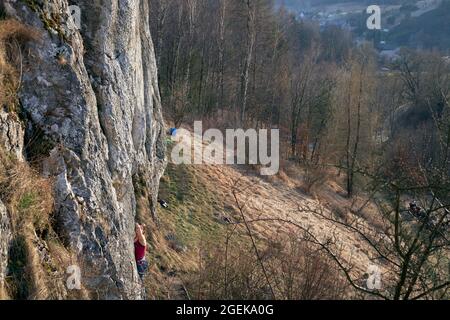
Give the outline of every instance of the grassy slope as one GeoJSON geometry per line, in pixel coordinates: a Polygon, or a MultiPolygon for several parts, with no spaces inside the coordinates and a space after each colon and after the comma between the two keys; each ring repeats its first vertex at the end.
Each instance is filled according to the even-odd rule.
{"type": "Polygon", "coordinates": [[[205,243],[220,243],[225,238],[226,226],[216,218],[216,214],[227,211],[225,203],[215,191],[207,186],[207,182],[196,170],[193,166],[169,164],[160,183],[159,197],[168,202],[169,208],[158,207],[158,216],[160,225],[156,226],[148,219],[143,222],[150,225],[150,243],[148,253],[148,258],[151,265],[149,273],[145,281],[148,294],[147,298],[154,299],[169,299],[186,298],[181,291],[181,281],[179,277],[188,274],[197,268],[199,251],[205,243]]]}
{"type": "MultiPolygon", "coordinates": [[[[238,198],[245,207],[244,213],[248,219],[263,218],[285,218],[313,229],[316,234],[326,236],[335,226],[320,220],[310,214],[298,212],[297,204],[307,204],[315,207],[320,203],[298,190],[298,181],[289,176],[282,177],[262,178],[256,175],[255,171],[235,166],[191,165],[177,165],[169,164],[160,184],[160,198],[168,202],[169,208],[158,207],[158,215],[161,225],[149,227],[150,237],[149,257],[151,264],[151,269],[146,279],[148,299],[185,298],[180,292],[183,278],[198,268],[199,254],[204,247],[223,248],[228,225],[222,221],[221,217],[225,216],[233,221],[242,221],[231,191],[233,182],[239,180],[241,185],[238,198]]],[[[252,233],[256,239],[271,238],[297,230],[278,222],[258,222],[251,225],[252,233]]],[[[368,262],[367,258],[368,252],[363,243],[352,235],[342,229],[339,235],[342,242],[348,246],[348,250],[364,271],[368,262]]],[[[328,185],[323,187],[328,191],[328,195],[322,198],[322,203],[328,207],[338,206],[345,211],[351,206],[350,202],[339,195],[337,183],[334,189],[328,185]]],[[[243,225],[240,225],[232,239],[235,244],[250,243],[243,225]]],[[[152,223],[146,219],[145,223],[152,223]]]]}
{"type": "Polygon", "coordinates": [[[179,241],[190,248],[195,248],[205,237],[212,239],[219,237],[223,232],[223,225],[219,224],[214,218],[214,214],[224,210],[224,204],[214,192],[214,190],[208,189],[201,177],[196,176],[194,171],[186,165],[176,166],[170,163],[161,182],[160,197],[168,202],[170,205],[168,209],[161,210],[160,216],[171,231],[175,233],[179,241]]]}

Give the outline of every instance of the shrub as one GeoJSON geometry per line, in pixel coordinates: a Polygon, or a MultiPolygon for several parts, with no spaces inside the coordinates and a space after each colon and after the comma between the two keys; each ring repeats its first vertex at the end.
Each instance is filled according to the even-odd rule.
{"type": "MultiPolygon", "coordinates": [[[[306,240],[299,240],[297,236],[293,235],[286,239],[269,240],[264,242],[261,259],[266,269],[271,286],[273,288],[276,299],[294,300],[333,299],[340,299],[344,297],[347,286],[330,259],[323,253],[306,240]]],[[[247,300],[272,298],[269,285],[251,246],[241,243],[237,243],[226,248],[220,247],[212,243],[204,246],[199,258],[199,269],[195,274],[188,276],[185,280],[187,289],[192,299],[243,299],[247,300]]]]}

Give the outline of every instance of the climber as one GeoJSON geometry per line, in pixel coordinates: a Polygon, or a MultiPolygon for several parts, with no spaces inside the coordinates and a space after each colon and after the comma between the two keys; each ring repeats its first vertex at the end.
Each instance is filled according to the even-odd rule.
{"type": "Polygon", "coordinates": [[[136,223],[135,230],[134,246],[135,248],[135,257],[139,276],[142,279],[146,272],[148,268],[148,263],[145,258],[146,250],[147,246],[146,239],[144,233],[144,229],[145,225],[141,225],[138,223],[136,223]]]}

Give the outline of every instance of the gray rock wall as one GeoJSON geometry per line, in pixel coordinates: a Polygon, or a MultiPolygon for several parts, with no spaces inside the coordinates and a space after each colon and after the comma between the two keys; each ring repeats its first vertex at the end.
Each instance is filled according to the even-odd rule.
{"type": "Polygon", "coordinates": [[[157,73],[153,47],[149,29],[149,13],[148,2],[144,0],[76,0],[69,3],[81,8],[81,30],[77,29],[73,20],[68,18],[68,0],[5,0],[7,13],[42,32],[42,41],[29,45],[29,54],[25,60],[20,99],[28,120],[28,134],[42,132],[44,163],[45,173],[56,178],[56,209],[59,232],[71,248],[78,254],[83,284],[92,294],[92,298],[109,299],[141,299],[141,290],[134,262],[133,242],[136,204],[133,182],[133,176],[143,176],[152,197],[152,211],[154,213],[159,181],[165,165],[164,127],[157,81],[157,73]]]}
{"type": "Polygon", "coordinates": [[[11,239],[11,228],[9,218],[5,207],[0,200],[0,293],[4,287],[4,283],[7,271],[7,266],[9,246],[11,239]]]}

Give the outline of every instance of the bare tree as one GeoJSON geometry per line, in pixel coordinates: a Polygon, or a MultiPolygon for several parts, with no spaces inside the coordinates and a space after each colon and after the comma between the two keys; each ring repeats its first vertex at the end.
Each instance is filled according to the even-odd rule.
{"type": "MultiPolygon", "coordinates": [[[[448,197],[450,188],[449,181],[440,181],[439,185],[431,184],[419,186],[402,186],[396,181],[384,181],[373,175],[375,192],[392,195],[389,201],[377,200],[377,217],[382,221],[377,229],[359,216],[348,216],[344,219],[322,208],[299,205],[299,210],[309,214],[313,214],[327,222],[353,233],[363,241],[369,250],[371,259],[383,272],[383,287],[376,289],[368,288],[361,276],[361,272],[354,272],[358,266],[352,261],[342,256],[340,251],[341,247],[336,235],[330,234],[324,239],[296,222],[282,219],[264,219],[265,221],[278,220],[297,227],[309,236],[309,241],[322,248],[333,260],[342,272],[350,285],[357,290],[367,295],[383,299],[403,300],[432,299],[441,299],[447,297],[450,286],[450,243],[449,239],[450,223],[450,205],[448,197]],[[403,202],[413,194],[420,199],[423,206],[419,211],[412,212],[403,202]]],[[[363,210],[362,206],[359,211],[363,210]]]]}
{"type": "Polygon", "coordinates": [[[255,48],[254,48],[256,40],[256,18],[257,0],[245,0],[246,20],[246,47],[242,69],[240,79],[240,95],[239,99],[240,107],[240,122],[242,123],[245,119],[248,98],[249,76],[250,70],[255,48]]]}

